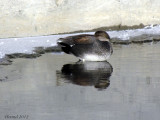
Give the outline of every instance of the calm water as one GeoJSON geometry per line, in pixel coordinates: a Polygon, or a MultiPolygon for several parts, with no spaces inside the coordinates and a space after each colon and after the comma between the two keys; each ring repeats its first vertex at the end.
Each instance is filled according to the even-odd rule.
{"type": "MultiPolygon", "coordinates": [[[[36,59],[18,59],[14,60],[13,64],[9,66],[0,66],[0,80],[1,78],[0,87],[0,120],[4,120],[8,119],[12,120],[19,119],[14,117],[21,117],[21,115],[26,115],[29,120],[159,120],[160,118],[160,43],[155,44],[131,45],[118,45],[114,46],[114,53],[108,61],[109,62],[95,62],[75,63],[79,60],[73,56],[64,54],[44,54],[43,56],[36,59]],[[9,116],[12,118],[7,118],[7,115],[9,116]]],[[[26,118],[19,118],[22,119],[28,119],[26,118]]]]}

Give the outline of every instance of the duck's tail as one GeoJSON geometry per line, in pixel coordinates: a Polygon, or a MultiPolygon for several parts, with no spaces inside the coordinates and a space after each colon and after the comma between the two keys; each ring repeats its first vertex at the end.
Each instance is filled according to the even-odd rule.
{"type": "Polygon", "coordinates": [[[63,38],[61,38],[57,40],[57,43],[65,53],[70,54],[71,47],[69,47],[71,46],[63,42],[63,38]]]}

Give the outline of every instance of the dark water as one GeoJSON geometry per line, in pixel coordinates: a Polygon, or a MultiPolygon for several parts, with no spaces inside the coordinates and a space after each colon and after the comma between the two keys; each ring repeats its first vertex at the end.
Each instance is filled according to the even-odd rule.
{"type": "Polygon", "coordinates": [[[155,44],[131,45],[118,45],[114,46],[114,53],[108,61],[109,62],[87,62],[83,63],[79,62],[75,63],[79,60],[73,56],[64,54],[46,54],[36,59],[16,59],[12,65],[8,66],[0,66],[0,116],[0,120],[12,119],[14,120],[20,118],[20,119],[39,120],[159,120],[160,118],[160,43],[155,44]]]}

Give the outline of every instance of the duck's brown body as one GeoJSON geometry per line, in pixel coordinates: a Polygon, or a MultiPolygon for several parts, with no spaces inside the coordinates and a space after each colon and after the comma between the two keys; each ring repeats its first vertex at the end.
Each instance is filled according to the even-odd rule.
{"type": "Polygon", "coordinates": [[[109,41],[110,39],[109,35],[106,32],[102,31],[98,31],[94,34],[96,35],[83,34],[81,35],[71,36],[64,38],[60,38],[57,42],[61,47],[64,52],[68,54],[72,54],[79,58],[80,59],[84,61],[103,61],[107,60],[112,53],[113,51],[111,44],[109,41]]]}

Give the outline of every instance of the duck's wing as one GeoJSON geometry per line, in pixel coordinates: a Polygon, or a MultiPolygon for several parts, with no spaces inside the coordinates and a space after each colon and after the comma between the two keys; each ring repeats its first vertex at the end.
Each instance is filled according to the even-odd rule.
{"type": "Polygon", "coordinates": [[[73,47],[79,45],[83,44],[83,45],[87,44],[85,45],[92,44],[93,44],[96,39],[94,36],[95,35],[81,34],[83,35],[71,36],[64,38],[62,38],[58,39],[57,43],[59,44],[57,45],[60,45],[63,51],[68,54],[73,53],[71,52],[73,47]]]}
{"type": "Polygon", "coordinates": [[[94,35],[77,35],[79,36],[74,36],[73,38],[74,44],[92,44],[96,39],[94,35]]]}
{"type": "Polygon", "coordinates": [[[94,36],[94,35],[85,34],[81,34],[83,35],[71,36],[64,38],[62,38],[58,39],[57,43],[63,46],[63,45],[67,45],[72,46],[78,44],[89,44],[93,43],[96,39],[94,36]]]}

